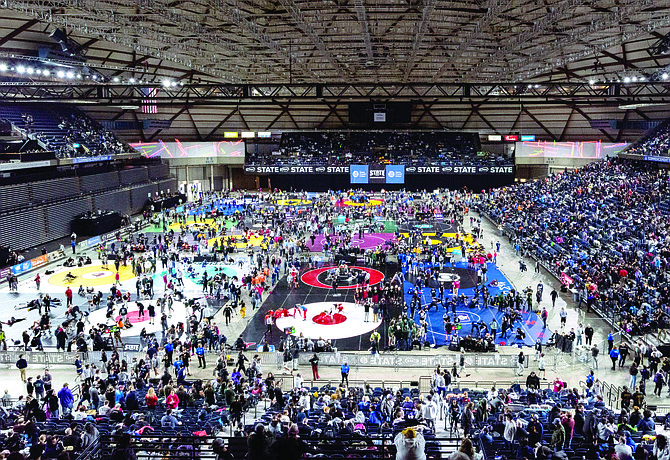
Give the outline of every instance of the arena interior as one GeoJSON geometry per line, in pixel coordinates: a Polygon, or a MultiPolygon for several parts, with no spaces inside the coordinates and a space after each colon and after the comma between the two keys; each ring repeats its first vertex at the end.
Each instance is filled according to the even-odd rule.
{"type": "Polygon", "coordinates": [[[0,24],[0,365],[0,460],[154,459],[295,460],[302,458],[387,460],[547,460],[670,460],[670,341],[670,2],[666,0],[394,0],[374,1],[143,0],[2,0],[0,24]]]}

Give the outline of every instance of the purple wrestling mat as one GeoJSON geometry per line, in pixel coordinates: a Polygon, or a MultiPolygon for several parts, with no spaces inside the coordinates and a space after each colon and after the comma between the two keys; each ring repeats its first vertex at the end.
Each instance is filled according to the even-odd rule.
{"type": "MultiPolygon", "coordinates": [[[[373,233],[371,234],[366,234],[363,240],[359,239],[357,234],[352,240],[352,246],[364,249],[373,249],[380,245],[383,245],[390,240],[394,240],[395,236],[394,233],[373,233]]],[[[316,237],[313,246],[310,238],[307,238],[307,245],[311,252],[322,252],[325,239],[325,235],[316,235],[316,237]]],[[[336,241],[334,237],[331,236],[331,243],[336,241]]]]}

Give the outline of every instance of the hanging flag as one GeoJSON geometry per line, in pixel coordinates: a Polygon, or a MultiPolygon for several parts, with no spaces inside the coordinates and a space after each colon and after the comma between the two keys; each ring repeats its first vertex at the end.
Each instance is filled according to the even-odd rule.
{"type": "Polygon", "coordinates": [[[142,94],[149,99],[142,99],[141,104],[141,112],[149,114],[158,114],[157,106],[155,102],[155,98],[157,95],[157,88],[152,87],[148,88],[141,88],[142,94]]]}

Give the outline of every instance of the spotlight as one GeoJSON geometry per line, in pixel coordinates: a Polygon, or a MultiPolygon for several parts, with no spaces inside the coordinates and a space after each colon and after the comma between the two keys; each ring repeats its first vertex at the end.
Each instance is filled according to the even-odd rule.
{"type": "Polygon", "coordinates": [[[73,79],[75,75],[74,74],[72,71],[68,71],[67,73],[66,71],[66,78],[71,79],[73,79]]]}
{"type": "MultiPolygon", "coordinates": [[[[664,80],[668,80],[669,76],[668,73],[666,73],[664,72],[661,77],[664,80]]],[[[2,70],[1,68],[0,66],[0,70],[2,70]]]]}
{"type": "Polygon", "coordinates": [[[26,70],[24,66],[21,65],[16,68],[17,72],[17,73],[21,74],[25,73],[26,70]]]}
{"type": "Polygon", "coordinates": [[[26,70],[28,74],[32,75],[34,73],[34,69],[32,67],[28,67],[26,70]]]}
{"type": "Polygon", "coordinates": [[[91,77],[93,80],[97,80],[97,75],[93,74],[95,75],[91,75],[93,76],[91,77]]]}
{"type": "Polygon", "coordinates": [[[630,83],[631,79],[631,78],[627,76],[628,77],[624,77],[623,81],[625,82],[623,83],[630,83]]]}
{"type": "Polygon", "coordinates": [[[46,76],[50,76],[50,71],[48,69],[44,69],[46,70],[43,70],[43,75],[46,76]]]}
{"type": "Polygon", "coordinates": [[[596,80],[590,79],[589,81],[589,85],[594,85],[595,81],[596,80]]]}
{"type": "Polygon", "coordinates": [[[163,86],[167,88],[170,87],[171,83],[169,80],[166,79],[162,81],[163,86]]]}
{"type": "Polygon", "coordinates": [[[173,82],[175,81],[171,82],[171,86],[174,87],[178,86],[177,85],[177,82],[173,82]]]}
{"type": "Polygon", "coordinates": [[[40,69],[38,69],[35,71],[37,75],[42,75],[42,70],[40,69]]]}
{"type": "Polygon", "coordinates": [[[82,79],[82,75],[81,74],[77,74],[77,79],[82,79]]]}
{"type": "Polygon", "coordinates": [[[0,63],[0,71],[4,72],[8,70],[8,68],[6,64],[4,63],[0,63]]]}
{"type": "Polygon", "coordinates": [[[639,78],[639,81],[643,82],[645,81],[645,77],[643,76],[639,78]]]}
{"type": "Polygon", "coordinates": [[[119,82],[119,78],[118,77],[114,77],[113,80],[114,83],[118,83],[119,82]]]}
{"type": "Polygon", "coordinates": [[[636,76],[633,76],[631,80],[633,81],[631,82],[637,82],[637,80],[638,80],[636,76]]]}
{"type": "Polygon", "coordinates": [[[130,85],[131,84],[134,84],[135,83],[135,79],[131,77],[129,80],[130,85]]]}

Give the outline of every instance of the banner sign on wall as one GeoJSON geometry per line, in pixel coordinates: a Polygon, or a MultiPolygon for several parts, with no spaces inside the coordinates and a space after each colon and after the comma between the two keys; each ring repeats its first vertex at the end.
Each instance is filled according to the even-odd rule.
{"type": "MultiPolygon", "coordinates": [[[[514,165],[496,166],[439,166],[441,165],[426,166],[386,165],[386,183],[404,183],[404,175],[432,175],[445,174],[468,175],[514,175],[514,165]],[[389,172],[394,171],[394,177],[394,182],[389,181],[389,172]],[[395,176],[398,172],[400,176],[395,176]],[[403,182],[398,182],[401,178],[403,182]]],[[[363,166],[366,173],[369,172],[369,165],[333,166],[317,166],[311,165],[299,166],[295,165],[291,166],[261,166],[245,165],[244,171],[249,174],[284,174],[288,175],[305,174],[349,174],[351,179],[351,168],[358,166],[363,166]]],[[[368,182],[351,182],[354,183],[370,183],[368,182]]],[[[359,177],[363,169],[359,169],[359,177]]],[[[365,178],[369,177],[367,173],[365,178]]]]}
{"type": "Polygon", "coordinates": [[[30,259],[19,264],[15,265],[11,267],[11,270],[14,275],[18,275],[22,273],[31,269],[32,265],[30,259]]]}
{"type": "Polygon", "coordinates": [[[350,165],[350,182],[353,184],[385,184],[389,183],[400,184],[404,184],[405,165],[391,165],[372,164],[368,165],[350,165]]]}
{"type": "Polygon", "coordinates": [[[644,160],[647,161],[657,162],[666,163],[670,163],[670,157],[654,156],[644,156],[644,160]]]}
{"type": "Polygon", "coordinates": [[[31,268],[36,268],[47,264],[49,260],[48,255],[45,254],[36,258],[34,258],[30,260],[31,264],[31,268]]]}
{"type": "Polygon", "coordinates": [[[72,158],[72,163],[75,164],[87,163],[105,161],[111,161],[113,157],[111,156],[113,155],[101,155],[103,156],[85,157],[78,157],[72,158]]]}
{"type": "MultiPolygon", "coordinates": [[[[319,364],[325,366],[340,366],[346,361],[350,367],[371,367],[434,368],[438,365],[448,370],[454,363],[458,364],[460,355],[406,355],[378,354],[374,355],[366,354],[330,353],[319,353],[319,364]]],[[[467,354],[465,358],[467,367],[492,368],[515,368],[518,362],[518,356],[495,353],[485,354],[467,354]]],[[[299,364],[308,364],[311,357],[307,354],[299,354],[299,364]]]]}
{"type": "MultiPolygon", "coordinates": [[[[8,351],[0,351],[0,364],[14,364],[19,359],[19,355],[23,355],[29,364],[44,366],[46,365],[65,364],[73,365],[78,355],[83,358],[83,353],[50,351],[40,352],[8,351]]],[[[88,358],[92,361],[99,361],[101,352],[88,352],[88,358]]]]}
{"type": "Polygon", "coordinates": [[[86,248],[94,246],[100,244],[102,241],[101,236],[96,236],[80,242],[79,245],[82,248],[86,248]]]}
{"type": "Polygon", "coordinates": [[[368,175],[369,173],[369,169],[368,165],[351,165],[350,170],[350,184],[365,184],[369,183],[369,179],[368,175]]]}

